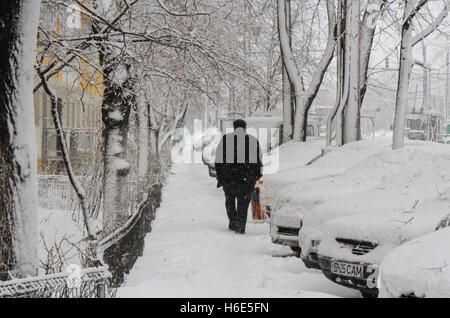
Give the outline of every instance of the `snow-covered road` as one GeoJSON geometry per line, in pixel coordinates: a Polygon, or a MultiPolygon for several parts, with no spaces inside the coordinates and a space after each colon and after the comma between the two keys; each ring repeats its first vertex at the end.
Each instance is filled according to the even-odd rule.
{"type": "Polygon", "coordinates": [[[228,222],[224,206],[224,197],[222,189],[217,189],[215,179],[209,177],[205,166],[197,164],[175,164],[163,192],[163,199],[151,232],[146,236],[144,255],[139,258],[123,286],[118,292],[118,297],[328,297],[332,296],[359,297],[359,292],[336,285],[329,281],[318,271],[306,269],[301,261],[293,256],[289,248],[275,245],[271,243],[268,224],[252,224],[250,216],[246,235],[237,235],[227,229],[228,222]]]}

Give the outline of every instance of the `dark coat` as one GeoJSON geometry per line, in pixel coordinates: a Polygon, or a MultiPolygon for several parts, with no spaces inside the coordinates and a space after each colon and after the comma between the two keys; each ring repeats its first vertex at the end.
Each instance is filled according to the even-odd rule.
{"type": "Polygon", "coordinates": [[[216,150],[215,167],[217,173],[218,187],[231,184],[238,186],[253,186],[257,180],[262,177],[262,154],[258,140],[254,137],[246,133],[242,128],[237,128],[234,133],[224,135],[216,150]]]}

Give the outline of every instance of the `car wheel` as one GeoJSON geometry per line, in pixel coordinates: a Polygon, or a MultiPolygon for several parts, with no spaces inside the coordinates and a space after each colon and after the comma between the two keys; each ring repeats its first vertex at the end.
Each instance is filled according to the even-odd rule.
{"type": "Polygon", "coordinates": [[[209,174],[209,176],[215,178],[217,176],[216,171],[211,168],[211,166],[208,166],[209,174]]]}
{"type": "Polygon", "coordinates": [[[363,298],[378,298],[378,291],[371,292],[365,291],[360,291],[363,298]]]}
{"type": "Polygon", "coordinates": [[[293,252],[294,252],[296,257],[299,258],[300,258],[301,252],[301,248],[299,247],[290,247],[293,252]]]}

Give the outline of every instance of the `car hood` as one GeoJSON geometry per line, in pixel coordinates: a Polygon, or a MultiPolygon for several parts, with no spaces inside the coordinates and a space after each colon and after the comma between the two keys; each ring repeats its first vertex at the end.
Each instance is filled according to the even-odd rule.
{"type": "Polygon", "coordinates": [[[322,229],[322,239],[319,250],[319,253],[330,257],[352,261],[361,261],[379,264],[388,253],[394,248],[422,235],[433,232],[440,220],[448,214],[448,209],[439,209],[437,210],[425,210],[409,211],[390,213],[365,214],[342,217],[330,220],[322,229]],[[365,255],[354,255],[351,249],[335,240],[340,239],[368,242],[378,246],[365,255]]]}
{"type": "Polygon", "coordinates": [[[450,254],[450,228],[446,228],[441,230],[433,232],[415,239],[393,250],[382,262],[380,268],[380,276],[379,283],[380,297],[398,297],[413,294],[418,297],[450,297],[450,254]]]}
{"type": "Polygon", "coordinates": [[[220,138],[215,138],[210,144],[203,149],[202,154],[203,161],[208,164],[210,164],[214,165],[215,161],[216,149],[220,142],[220,138]]]}
{"type": "Polygon", "coordinates": [[[288,227],[296,227],[294,228],[300,227],[301,220],[307,211],[300,205],[285,204],[279,201],[275,205],[273,210],[271,213],[270,222],[274,225],[288,227]]]}

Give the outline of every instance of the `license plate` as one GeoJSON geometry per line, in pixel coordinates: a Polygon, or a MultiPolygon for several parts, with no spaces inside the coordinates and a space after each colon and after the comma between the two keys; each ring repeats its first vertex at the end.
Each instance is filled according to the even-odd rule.
{"type": "Polygon", "coordinates": [[[342,262],[332,261],[331,264],[331,273],[338,275],[357,278],[363,278],[364,269],[363,265],[347,263],[342,262]]]}

